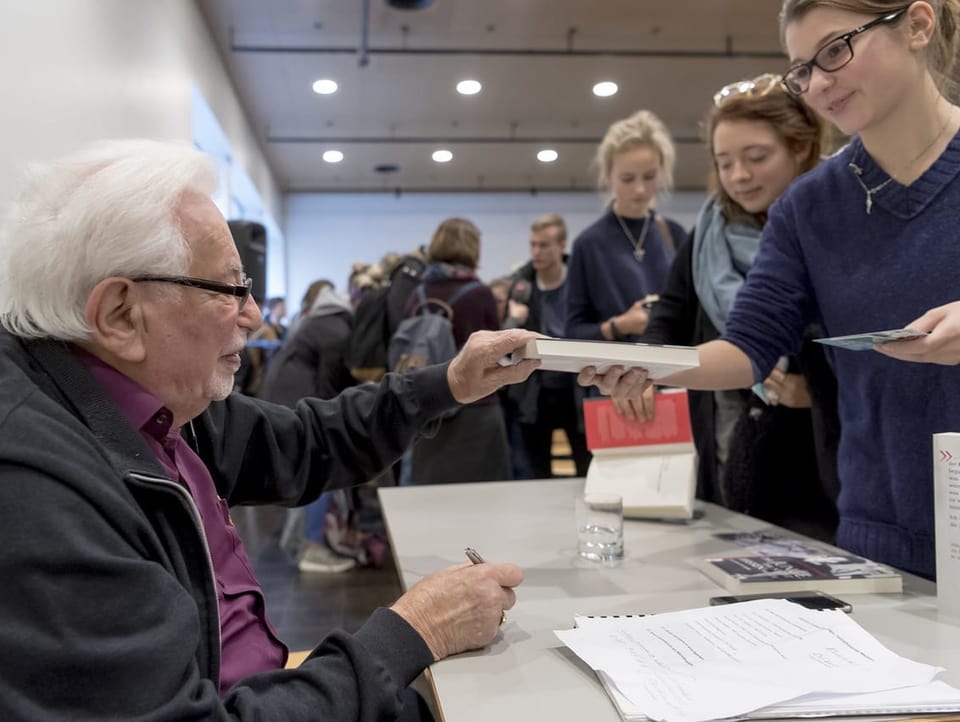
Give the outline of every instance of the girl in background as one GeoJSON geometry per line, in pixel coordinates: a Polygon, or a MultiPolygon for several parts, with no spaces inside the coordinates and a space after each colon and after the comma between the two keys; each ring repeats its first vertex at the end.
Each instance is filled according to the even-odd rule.
{"type": "Polygon", "coordinates": [[[601,185],[609,190],[613,198],[605,214],[576,237],[568,269],[566,335],[571,338],[618,340],[634,340],[645,331],[648,319],[648,305],[663,288],[674,253],[674,238],[678,243],[686,234],[681,226],[656,214],[654,204],[657,194],[671,188],[675,159],[674,145],[664,124],[650,111],[643,110],[611,125],[597,150],[595,161],[601,185]]]}

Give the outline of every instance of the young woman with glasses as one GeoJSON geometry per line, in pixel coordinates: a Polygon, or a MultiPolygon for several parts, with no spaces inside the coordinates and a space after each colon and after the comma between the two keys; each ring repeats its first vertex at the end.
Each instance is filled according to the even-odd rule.
{"type": "MultiPolygon", "coordinates": [[[[677,253],[665,288],[653,310],[643,342],[692,346],[718,338],[724,330],[735,297],[755,259],[769,208],[797,176],[816,166],[825,148],[826,125],[798,99],[784,91],[778,75],[769,74],[731,84],[718,91],[704,122],[705,141],[712,160],[711,186],[714,192],[700,211],[695,228],[677,253]]],[[[820,346],[807,342],[801,358],[784,358],[756,394],[747,389],[689,393],[691,416],[698,455],[698,497],[831,541],[837,522],[833,497],[836,492],[836,387],[820,346]],[[815,406],[820,433],[815,443],[811,406],[815,406]]],[[[632,416],[628,401],[620,407],[632,416]]]]}
{"type": "Polygon", "coordinates": [[[897,342],[870,351],[828,350],[837,377],[842,434],[838,456],[840,482],[838,544],[853,551],[930,578],[935,577],[935,563],[931,433],[960,429],[960,284],[960,215],[960,111],[951,100],[960,0],[784,0],[780,28],[790,61],[783,84],[809,107],[853,138],[845,148],[796,181],[770,210],[757,257],[719,339],[700,346],[701,367],[666,381],[701,389],[743,388],[767,377],[781,356],[798,351],[805,327],[818,321],[828,337],[910,326],[931,332],[921,340],[897,342]]]}
{"type": "Polygon", "coordinates": [[[662,290],[674,253],[674,238],[679,242],[686,234],[681,225],[657,215],[653,208],[657,195],[671,187],[675,158],[674,144],[664,124],[652,112],[644,110],[611,125],[597,150],[595,161],[600,184],[611,192],[612,200],[605,214],[576,237],[568,266],[566,334],[570,338],[620,340],[633,340],[646,329],[648,318],[648,301],[662,290]]]}

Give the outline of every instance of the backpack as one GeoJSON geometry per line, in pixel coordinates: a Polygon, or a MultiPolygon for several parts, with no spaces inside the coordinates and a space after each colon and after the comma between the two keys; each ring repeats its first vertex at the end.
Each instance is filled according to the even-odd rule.
{"type": "Polygon", "coordinates": [[[419,284],[426,264],[415,256],[407,256],[391,274],[389,284],[365,294],[355,310],[353,330],[345,351],[344,360],[352,376],[359,381],[379,381],[388,368],[388,344],[399,323],[399,318],[413,288],[419,284]]]}
{"type": "Polygon", "coordinates": [[[401,372],[447,361],[453,358],[457,352],[452,325],[453,313],[452,306],[467,293],[480,285],[480,281],[473,281],[464,285],[451,295],[447,301],[427,297],[424,284],[419,285],[416,290],[418,301],[416,315],[402,321],[391,339],[388,350],[388,361],[390,369],[396,372],[401,372]],[[434,312],[431,307],[439,309],[434,312]]]}

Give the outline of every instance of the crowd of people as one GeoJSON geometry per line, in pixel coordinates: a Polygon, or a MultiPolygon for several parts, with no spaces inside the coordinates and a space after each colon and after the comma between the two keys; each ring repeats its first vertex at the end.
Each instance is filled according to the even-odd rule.
{"type": "Polygon", "coordinates": [[[408,685],[430,663],[493,640],[524,574],[512,564],[463,564],[426,577],[354,634],[334,630],[297,670],[283,670],[288,651],[269,623],[264,597],[228,513],[232,504],[277,504],[306,510],[290,514],[290,544],[303,571],[338,572],[375,559],[377,548],[348,524],[356,497],[344,490],[371,482],[425,484],[552,476],[552,432],[565,430],[577,475],[589,464],[580,411],[585,393],[608,393],[624,417],[643,420],[656,413],[657,393],[641,369],[567,375],[535,371],[535,360],[504,366],[497,361],[540,333],[561,337],[697,345],[701,366],[660,381],[690,389],[700,497],[804,532],[928,578],[935,577],[930,435],[960,427],[960,302],[953,284],[955,211],[960,199],[960,109],[952,103],[960,0],[783,0],[780,33],[791,62],[783,73],[736,80],[705,100],[704,140],[711,159],[711,193],[690,230],[657,211],[658,198],[671,184],[676,154],[666,125],[647,109],[610,124],[594,161],[609,204],[568,248],[567,224],[554,212],[530,220],[528,261],[488,284],[477,278],[482,231],[466,218],[445,218],[422,248],[355,267],[342,295],[329,279],[313,282],[287,326],[284,299],[271,299],[262,315],[225,222],[210,199],[217,177],[211,161],[194,149],[151,141],[103,142],[33,172],[7,218],[0,243],[0,370],[3,572],[11,591],[0,598],[0,717],[7,719],[420,719],[425,710],[408,685]],[[812,338],[908,326],[926,335],[861,353],[821,349],[812,338]],[[834,153],[830,125],[851,139],[834,153]]]}

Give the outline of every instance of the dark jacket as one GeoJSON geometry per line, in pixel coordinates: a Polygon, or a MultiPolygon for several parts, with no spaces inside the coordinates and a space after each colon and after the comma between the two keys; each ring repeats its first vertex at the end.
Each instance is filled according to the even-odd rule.
{"type": "Polygon", "coordinates": [[[344,308],[330,304],[315,309],[297,325],[296,329],[279,350],[271,361],[258,394],[260,398],[292,408],[299,399],[307,397],[332,398],[339,392],[355,383],[345,363],[344,356],[353,326],[349,307],[344,308]]]}
{"type": "MultiPolygon", "coordinates": [[[[428,648],[408,624],[392,611],[379,609],[356,634],[333,631],[297,670],[267,672],[240,681],[222,701],[218,696],[220,653],[217,596],[207,548],[195,505],[182,485],[169,479],[141,437],[63,343],[47,341],[26,342],[0,332],[0,573],[6,586],[0,604],[0,720],[284,720],[390,720],[397,714],[399,694],[432,660],[428,648]]],[[[351,388],[335,400],[305,400],[292,410],[236,394],[214,404],[184,430],[210,470],[220,495],[230,503],[303,504],[317,497],[322,490],[365,481],[400,455],[420,426],[455,404],[445,380],[446,368],[440,365],[400,376],[389,374],[380,385],[351,388]]]]}
{"type": "MultiPolygon", "coordinates": [[[[807,343],[799,357],[791,360],[790,373],[804,373],[814,406],[811,410],[766,405],[748,389],[739,392],[746,419],[742,419],[732,446],[726,479],[717,479],[715,392],[689,391],[688,396],[695,443],[699,457],[698,472],[698,497],[720,503],[712,491],[722,484],[727,488],[727,496],[738,500],[732,506],[738,510],[822,537],[831,537],[836,523],[834,501],[839,488],[836,467],[836,449],[839,437],[839,423],[836,410],[836,383],[819,345],[807,343]],[[775,472],[761,481],[758,477],[769,471],[775,472]]],[[[696,294],[692,270],[693,231],[677,252],[664,289],[653,310],[642,342],[681,345],[698,345],[718,338],[719,334],[704,310],[696,294]]]]}
{"type": "MultiPolygon", "coordinates": [[[[538,372],[533,374],[524,382],[505,387],[506,402],[510,404],[520,423],[535,424],[538,420],[538,400],[542,386],[543,374],[563,372],[538,372]]],[[[542,294],[536,283],[536,271],[531,261],[524,265],[513,274],[508,297],[517,301],[517,287],[526,288],[523,295],[528,297],[524,302],[529,308],[528,316],[521,328],[537,332],[545,332],[541,318],[542,294]]],[[[563,374],[568,377],[572,391],[573,401],[579,411],[580,419],[579,425],[582,431],[582,401],[585,394],[584,388],[575,383],[571,375],[563,374]]],[[[562,261],[567,264],[569,256],[565,254],[562,261]]]]}

